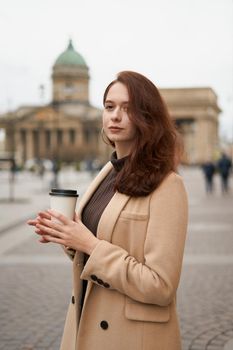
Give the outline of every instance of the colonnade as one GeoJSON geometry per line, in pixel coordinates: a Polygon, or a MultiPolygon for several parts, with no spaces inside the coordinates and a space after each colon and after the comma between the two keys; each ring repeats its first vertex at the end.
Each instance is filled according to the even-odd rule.
{"type": "MultiPolygon", "coordinates": [[[[71,153],[75,154],[76,153],[85,146],[85,134],[78,129],[41,129],[6,129],[6,151],[15,154],[17,160],[23,163],[28,159],[37,158],[50,159],[56,157],[65,159],[67,154],[71,153]]],[[[98,143],[96,130],[96,135],[92,135],[91,140],[89,135],[89,141],[95,149],[98,143]]]]}

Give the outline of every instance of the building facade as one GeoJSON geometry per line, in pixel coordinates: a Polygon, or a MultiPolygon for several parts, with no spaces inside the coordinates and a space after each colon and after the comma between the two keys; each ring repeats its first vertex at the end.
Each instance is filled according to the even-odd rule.
{"type": "MultiPolygon", "coordinates": [[[[108,156],[109,152],[101,139],[102,111],[90,105],[89,98],[89,69],[83,57],[75,50],[71,40],[67,48],[57,59],[52,69],[53,97],[50,104],[43,106],[20,107],[15,111],[0,115],[0,129],[5,129],[5,152],[15,157],[18,164],[22,164],[29,159],[58,159],[64,161],[78,161],[88,158],[98,158],[103,162],[108,156]]],[[[212,157],[218,147],[218,116],[220,112],[217,102],[217,97],[213,90],[208,88],[185,88],[159,89],[168,106],[170,113],[183,137],[185,150],[183,162],[189,164],[199,164],[212,157]]]]}
{"type": "Polygon", "coordinates": [[[206,87],[199,88],[185,88],[159,89],[168,106],[171,116],[175,120],[177,127],[181,134],[183,139],[184,147],[183,163],[190,164],[199,164],[211,159],[215,158],[216,153],[219,148],[218,123],[219,114],[221,111],[218,106],[217,97],[213,89],[206,87]]]}
{"type": "Polygon", "coordinates": [[[9,154],[14,154],[17,163],[23,164],[27,159],[58,159],[64,161],[82,160],[88,157],[96,158],[101,156],[103,152],[102,142],[100,142],[100,133],[102,121],[102,111],[90,105],[89,100],[89,69],[83,57],[75,50],[71,41],[67,48],[56,60],[52,70],[53,96],[51,103],[44,106],[39,106],[21,107],[14,111],[0,116],[0,128],[5,129],[5,151],[9,154]]]}

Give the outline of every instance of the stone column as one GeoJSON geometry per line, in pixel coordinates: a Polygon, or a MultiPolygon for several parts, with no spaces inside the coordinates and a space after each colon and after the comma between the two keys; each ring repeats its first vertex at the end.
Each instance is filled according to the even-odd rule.
{"type": "Polygon", "coordinates": [[[37,158],[39,157],[39,133],[38,129],[34,129],[33,132],[33,147],[34,157],[37,158]]]}
{"type": "Polygon", "coordinates": [[[26,132],[26,151],[27,159],[31,159],[34,158],[34,154],[33,139],[33,134],[31,129],[28,129],[26,132]]]}
{"type": "Polygon", "coordinates": [[[13,152],[14,148],[14,135],[13,130],[12,128],[8,128],[4,131],[6,132],[5,137],[5,151],[11,153],[13,152]]]}
{"type": "Polygon", "coordinates": [[[14,133],[14,151],[15,157],[17,162],[22,163],[23,161],[23,150],[21,137],[20,130],[18,130],[16,129],[14,133]]]}
{"type": "Polygon", "coordinates": [[[209,130],[209,120],[207,119],[198,119],[197,123],[197,127],[195,139],[195,146],[197,150],[197,162],[200,163],[207,161],[213,155],[212,153],[213,151],[211,145],[211,140],[209,130]]]}
{"type": "Polygon", "coordinates": [[[63,129],[63,144],[64,148],[67,148],[67,150],[70,146],[69,129],[63,129]]]}
{"type": "Polygon", "coordinates": [[[55,129],[51,129],[51,154],[53,158],[57,153],[57,130],[55,129]]]}
{"type": "Polygon", "coordinates": [[[62,128],[60,132],[62,132],[62,143],[59,144],[59,154],[60,158],[64,160],[69,159],[72,155],[71,156],[72,151],[71,146],[69,140],[69,130],[64,128],[62,128]]]}
{"type": "Polygon", "coordinates": [[[83,129],[79,128],[78,129],[74,129],[75,133],[75,140],[74,147],[80,148],[78,147],[83,147],[84,141],[83,129]]]}
{"type": "Polygon", "coordinates": [[[46,147],[46,143],[45,130],[43,129],[39,129],[39,153],[38,151],[39,158],[48,158],[48,151],[46,147]]]}
{"type": "Polygon", "coordinates": [[[21,135],[22,149],[22,154],[23,158],[22,156],[23,164],[26,161],[27,157],[26,139],[26,131],[25,129],[21,131],[21,135]]]}

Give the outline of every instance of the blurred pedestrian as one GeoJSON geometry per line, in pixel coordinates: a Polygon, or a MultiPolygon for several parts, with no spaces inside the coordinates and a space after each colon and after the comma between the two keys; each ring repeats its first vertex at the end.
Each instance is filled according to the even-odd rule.
{"type": "Polygon", "coordinates": [[[42,180],[43,180],[45,172],[45,168],[43,160],[44,159],[40,159],[40,157],[37,161],[38,170],[38,174],[41,179],[42,180]]]}
{"type": "Polygon", "coordinates": [[[60,170],[59,162],[57,158],[53,158],[55,159],[52,159],[52,168],[53,178],[51,183],[51,187],[56,188],[60,187],[59,186],[58,179],[58,174],[60,170]]]}
{"type": "Polygon", "coordinates": [[[205,179],[205,183],[206,193],[212,193],[214,188],[213,180],[216,168],[214,163],[210,160],[209,160],[202,164],[202,168],[204,175],[205,179]]]}
{"type": "Polygon", "coordinates": [[[232,165],[232,161],[231,160],[227,155],[226,153],[222,152],[222,154],[219,160],[218,161],[217,165],[220,177],[221,177],[222,193],[227,193],[229,190],[229,178],[232,165]]]}
{"type": "Polygon", "coordinates": [[[74,287],[62,339],[61,350],[101,350],[105,348],[109,350],[181,350],[181,343],[176,306],[176,291],[179,284],[187,225],[187,198],[182,178],[176,173],[177,158],[176,154],[177,138],[176,130],[158,90],[152,82],[138,73],[125,71],[118,74],[117,79],[111,82],[106,89],[104,95],[103,130],[106,139],[115,149],[111,159],[100,172],[94,180],[80,202],[78,212],[74,220],[70,220],[63,215],[54,211],[40,212],[37,218],[27,223],[36,226],[36,233],[41,235],[41,243],[50,242],[63,245],[66,252],[73,260],[74,287]],[[55,217],[58,221],[50,220],[55,217]]]}

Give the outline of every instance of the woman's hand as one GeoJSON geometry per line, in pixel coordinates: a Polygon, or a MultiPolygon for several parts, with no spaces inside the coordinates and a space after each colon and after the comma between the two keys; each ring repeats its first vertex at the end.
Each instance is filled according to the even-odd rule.
{"type": "MultiPolygon", "coordinates": [[[[33,226],[37,226],[35,225],[39,223],[39,222],[38,219],[39,221],[39,216],[46,218],[49,220],[51,220],[51,216],[48,213],[44,212],[40,212],[36,218],[37,219],[32,219],[27,221],[27,224],[33,226]]],[[[49,243],[49,241],[45,239],[46,238],[42,236],[39,240],[39,242],[44,243],[49,243]]],[[[37,232],[35,232],[39,234],[41,233],[37,232]]],[[[37,229],[36,231],[38,231],[37,229]]]]}
{"type": "Polygon", "coordinates": [[[75,221],[69,219],[56,211],[52,210],[48,210],[44,212],[40,212],[37,218],[28,222],[30,225],[34,225],[36,228],[35,232],[40,235],[41,235],[44,241],[49,242],[60,244],[83,252],[90,255],[95,247],[99,241],[87,228],[76,215],[75,221]],[[56,221],[51,220],[54,217],[56,221]]]}

